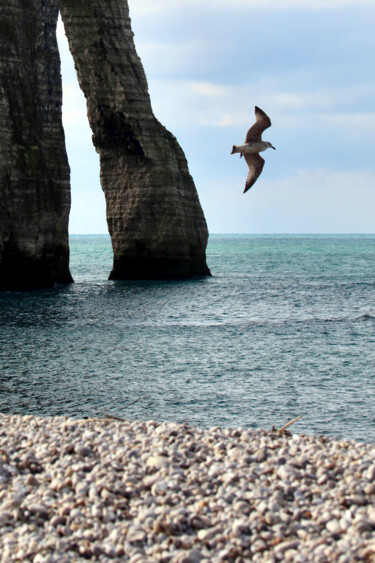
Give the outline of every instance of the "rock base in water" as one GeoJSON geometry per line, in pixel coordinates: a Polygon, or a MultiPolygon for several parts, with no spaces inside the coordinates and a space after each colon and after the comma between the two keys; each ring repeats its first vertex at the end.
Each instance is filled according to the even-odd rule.
{"type": "Polygon", "coordinates": [[[205,258],[193,261],[189,260],[184,261],[173,259],[157,259],[153,258],[144,260],[137,258],[132,259],[126,258],[117,266],[116,262],[109,278],[111,280],[129,280],[142,279],[146,280],[157,279],[188,279],[192,278],[210,276],[210,271],[206,264],[205,258]]]}

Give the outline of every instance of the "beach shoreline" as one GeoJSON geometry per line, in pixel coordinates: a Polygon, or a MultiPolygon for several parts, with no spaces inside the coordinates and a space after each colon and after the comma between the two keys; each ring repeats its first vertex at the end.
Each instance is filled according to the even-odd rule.
{"type": "Polygon", "coordinates": [[[37,563],[83,561],[109,561],[193,563],[198,562],[252,561],[273,562],[375,561],[375,445],[350,440],[237,428],[218,428],[204,429],[186,424],[149,421],[120,421],[109,419],[74,419],[66,417],[42,417],[0,414],[0,562],[29,561],[37,563]]]}

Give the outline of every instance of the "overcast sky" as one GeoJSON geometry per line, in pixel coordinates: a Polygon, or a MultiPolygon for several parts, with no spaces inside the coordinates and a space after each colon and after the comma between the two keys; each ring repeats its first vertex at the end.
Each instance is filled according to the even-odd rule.
{"type": "MultiPolygon", "coordinates": [[[[197,0],[129,0],[136,47],[146,71],[153,109],[156,116],[177,138],[186,154],[208,224],[210,233],[375,233],[375,0],[197,0]],[[249,192],[242,194],[248,166],[238,155],[230,155],[232,145],[242,143],[248,128],[254,122],[254,105],[263,109],[271,118],[273,126],[262,135],[278,149],[262,153],[266,161],[262,174],[249,192]]],[[[84,98],[78,87],[73,66],[61,23],[58,32],[62,64],[64,99],[64,125],[72,177],[72,209],[70,223],[70,233],[106,233],[105,204],[99,181],[98,157],[92,145],[84,98]]]]}

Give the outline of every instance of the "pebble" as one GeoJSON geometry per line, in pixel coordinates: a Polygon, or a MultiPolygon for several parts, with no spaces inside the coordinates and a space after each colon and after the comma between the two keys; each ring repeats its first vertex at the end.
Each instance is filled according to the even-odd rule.
{"type": "Polygon", "coordinates": [[[199,563],[203,558],[203,556],[201,552],[195,549],[190,551],[189,551],[181,557],[178,559],[178,563],[199,563]]]}
{"type": "Polygon", "coordinates": [[[158,562],[173,563],[271,562],[318,563],[325,561],[345,562],[375,560],[375,445],[347,440],[334,440],[319,436],[280,434],[272,431],[222,428],[215,427],[207,430],[183,424],[149,421],[74,420],[65,417],[47,418],[0,415],[0,562],[68,563],[81,560],[102,561],[110,560],[134,563],[158,562]]]}

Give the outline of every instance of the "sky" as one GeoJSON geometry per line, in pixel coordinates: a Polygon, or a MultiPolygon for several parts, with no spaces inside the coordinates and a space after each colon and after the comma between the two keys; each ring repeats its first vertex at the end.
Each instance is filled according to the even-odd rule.
{"type": "MultiPolygon", "coordinates": [[[[209,233],[375,233],[375,0],[204,0],[128,0],[136,48],[146,72],[153,110],[159,121],[176,136],[186,155],[208,225],[209,233]],[[263,139],[271,142],[277,150],[269,150],[262,154],[266,162],[261,175],[249,192],[243,194],[247,170],[246,161],[230,153],[233,144],[241,144],[254,120],[254,105],[263,109],[271,117],[272,127],[264,132],[263,139]]],[[[99,182],[99,160],[92,144],[83,95],[80,91],[61,22],[58,33],[63,79],[63,118],[69,162],[71,167],[72,207],[69,230],[71,234],[92,234],[107,233],[104,197],[99,182]]]]}

